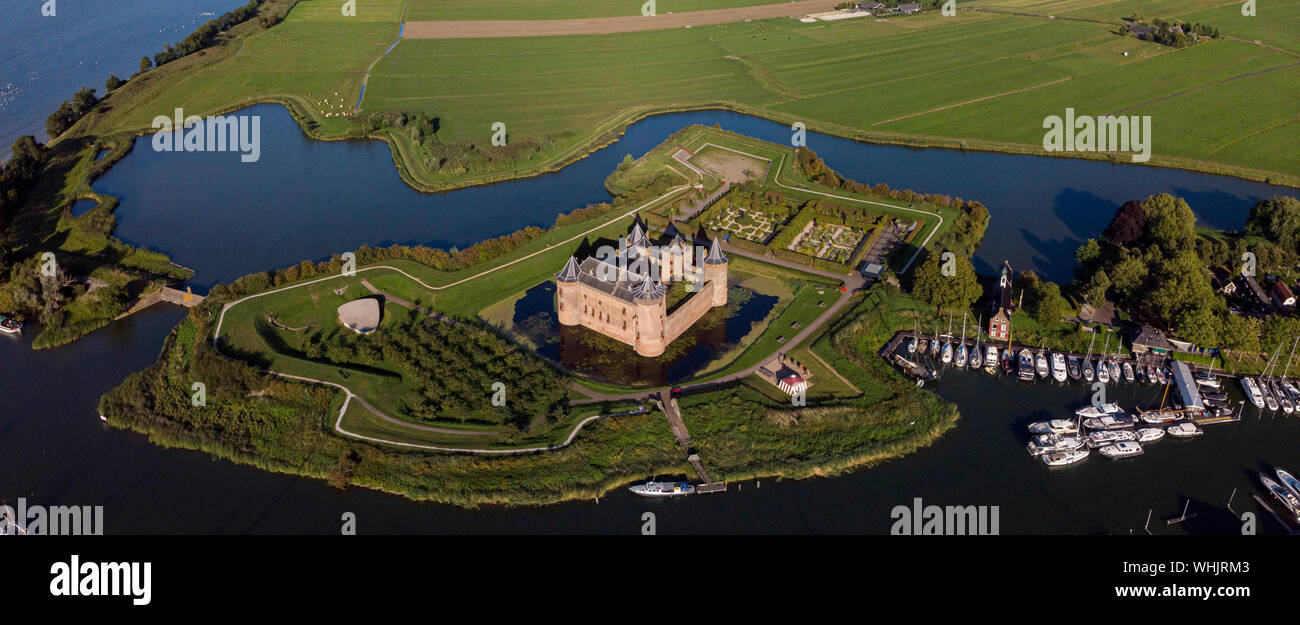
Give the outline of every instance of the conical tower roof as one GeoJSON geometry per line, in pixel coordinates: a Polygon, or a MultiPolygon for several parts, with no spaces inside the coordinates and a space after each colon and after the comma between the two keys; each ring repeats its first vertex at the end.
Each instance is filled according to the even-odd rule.
{"type": "Polygon", "coordinates": [[[562,270],[555,275],[556,280],[560,282],[576,282],[578,279],[578,264],[575,257],[572,255],[562,270]]]}
{"type": "Polygon", "coordinates": [[[652,300],[662,297],[666,292],[665,287],[661,283],[656,280],[652,280],[648,272],[640,284],[634,287],[634,294],[637,299],[652,300]]]}
{"type": "Polygon", "coordinates": [[[709,253],[705,260],[705,265],[714,265],[727,263],[728,261],[727,257],[721,251],[719,242],[719,238],[714,238],[712,241],[709,253]]]}
{"type": "Polygon", "coordinates": [[[646,239],[646,235],[639,222],[634,222],[634,226],[628,237],[628,244],[631,246],[646,239]]]}

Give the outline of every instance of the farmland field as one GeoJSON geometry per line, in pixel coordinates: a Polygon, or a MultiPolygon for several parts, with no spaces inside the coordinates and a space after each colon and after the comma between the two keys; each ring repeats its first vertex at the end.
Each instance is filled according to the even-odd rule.
{"type": "MultiPolygon", "coordinates": [[[[1220,7],[1208,2],[1043,2],[1008,0],[995,7],[1100,20],[1108,23],[966,10],[951,18],[931,15],[807,24],[784,18],[683,29],[600,35],[402,41],[390,50],[404,10],[407,19],[497,18],[541,19],[595,11],[626,13],[608,2],[546,3],[522,0],[501,6],[425,1],[371,3],[355,22],[339,16],[332,1],[309,0],[294,7],[284,24],[233,41],[188,71],[157,81],[140,93],[125,89],[123,105],[96,116],[85,132],[146,128],[153,116],[181,105],[188,113],[219,112],[268,98],[289,104],[319,139],[367,134],[391,141],[404,177],[415,186],[433,190],[553,169],[580,156],[642,115],[671,110],[721,106],[788,122],[803,121],[810,129],[867,140],[1019,152],[1041,152],[1043,118],[1074,108],[1082,114],[1150,115],[1153,120],[1152,162],[1300,184],[1300,166],[1289,148],[1300,127],[1300,100],[1287,96],[1300,76],[1296,29],[1286,27],[1300,18],[1300,0],[1265,4],[1274,20],[1241,18],[1238,3],[1220,7]],[[1205,20],[1229,37],[1179,50],[1118,35],[1115,25],[1136,11],[1147,16],[1205,20]],[[419,143],[402,129],[365,127],[369,114],[385,111],[422,114],[437,121],[436,136],[419,143]],[[453,167],[441,167],[445,153],[483,153],[497,121],[507,126],[514,151],[505,158],[484,158],[453,167]],[[370,69],[360,113],[350,110],[370,69]]],[[[742,5],[720,1],[690,4],[694,8],[742,5]]],[[[675,10],[664,0],[658,11],[675,10]]]]}

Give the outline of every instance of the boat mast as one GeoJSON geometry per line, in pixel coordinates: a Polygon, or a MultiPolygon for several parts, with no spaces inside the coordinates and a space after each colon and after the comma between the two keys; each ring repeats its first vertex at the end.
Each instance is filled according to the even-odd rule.
{"type": "Polygon", "coordinates": [[[1283,384],[1285,383],[1287,376],[1289,372],[1289,367],[1292,361],[1297,343],[1300,343],[1300,337],[1297,337],[1295,342],[1293,342],[1293,346],[1291,351],[1288,357],[1288,363],[1284,369],[1284,373],[1282,377],[1283,384]]]}

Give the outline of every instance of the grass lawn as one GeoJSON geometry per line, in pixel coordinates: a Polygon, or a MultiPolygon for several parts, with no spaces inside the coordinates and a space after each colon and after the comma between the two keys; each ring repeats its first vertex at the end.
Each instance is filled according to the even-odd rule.
{"type": "MultiPolygon", "coordinates": [[[[151,118],[179,106],[194,114],[214,113],[265,100],[286,102],[315,138],[370,135],[358,119],[377,111],[396,110],[439,118],[437,141],[455,145],[486,144],[494,122],[505,122],[514,141],[536,147],[504,159],[482,161],[469,171],[435,171],[407,133],[383,131],[377,135],[392,141],[405,180],[431,190],[553,169],[614,138],[627,123],[652,112],[707,107],[731,108],[843,136],[887,142],[1041,153],[1042,119],[1071,107],[1090,114],[1117,113],[1153,116],[1155,162],[1300,184],[1300,166],[1287,149],[1300,121],[1300,100],[1285,97],[1300,78],[1294,55],[1248,42],[1255,39],[1293,51],[1298,38],[1288,26],[1300,12],[1300,0],[1269,3],[1267,17],[1230,19],[1238,4],[1220,6],[1210,0],[1066,3],[1051,12],[1116,21],[1136,11],[1147,15],[1206,20],[1231,37],[1178,50],[1117,35],[1112,24],[971,11],[947,19],[936,14],[807,24],[784,18],[683,29],[603,35],[404,41],[385,56],[398,31],[402,4],[392,0],[367,6],[356,19],[341,18],[334,0],[309,0],[296,4],[283,24],[264,31],[252,23],[237,28],[222,44],[134,80],[73,132],[100,134],[148,128],[151,118]],[[371,67],[361,116],[336,115],[356,101],[366,70],[371,67]]],[[[640,7],[592,0],[560,4],[517,0],[519,16],[626,14],[640,7]]],[[[506,17],[512,7],[431,1],[410,3],[407,18],[506,17]]],[[[1038,2],[1011,0],[999,5],[1035,13],[1038,2]]]]}

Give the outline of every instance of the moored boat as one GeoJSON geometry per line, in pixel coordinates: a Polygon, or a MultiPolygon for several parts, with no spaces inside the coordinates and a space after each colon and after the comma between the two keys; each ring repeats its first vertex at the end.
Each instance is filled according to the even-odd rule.
{"type": "Polygon", "coordinates": [[[1101,447],[1125,441],[1137,441],[1137,435],[1134,431],[1120,430],[1100,430],[1091,432],[1086,435],[1088,446],[1094,448],[1101,447]]]}
{"type": "Polygon", "coordinates": [[[1049,466],[1062,466],[1074,463],[1086,458],[1089,454],[1089,450],[1085,448],[1049,453],[1042,455],[1043,462],[1049,466]]]}
{"type": "Polygon", "coordinates": [[[1298,498],[1300,498],[1300,481],[1288,472],[1280,468],[1275,468],[1275,473],[1282,485],[1292,492],[1298,498]]]}
{"type": "Polygon", "coordinates": [[[987,373],[994,374],[997,372],[997,367],[999,360],[998,348],[990,344],[987,348],[984,363],[985,370],[987,373]]]}
{"type": "Polygon", "coordinates": [[[1104,360],[1099,360],[1096,366],[1096,377],[1098,381],[1104,384],[1109,384],[1110,378],[1109,370],[1104,360]]]}
{"type": "Polygon", "coordinates": [[[1166,429],[1166,433],[1171,436],[1181,438],[1187,438],[1199,436],[1203,434],[1203,430],[1194,423],[1185,421],[1171,426],[1166,429]]]}
{"type": "Polygon", "coordinates": [[[1300,496],[1279,484],[1267,476],[1261,473],[1259,476],[1261,482],[1279,502],[1283,505],[1290,516],[1292,521],[1300,522],[1300,496]]]}
{"type": "Polygon", "coordinates": [[[945,364],[950,363],[953,359],[954,352],[953,347],[950,341],[946,341],[942,346],[941,357],[941,361],[945,364]]]}
{"type": "Polygon", "coordinates": [[[652,481],[644,484],[640,484],[630,487],[629,490],[638,495],[648,497],[666,497],[688,495],[695,492],[695,488],[691,484],[684,482],[662,482],[652,481]]]}
{"type": "Polygon", "coordinates": [[[1124,377],[1126,381],[1131,383],[1135,381],[1135,376],[1134,371],[1132,366],[1130,362],[1125,362],[1122,367],[1124,377]]]}
{"type": "Polygon", "coordinates": [[[1019,356],[1019,367],[1018,376],[1021,381],[1032,381],[1034,378],[1034,365],[1032,353],[1027,349],[1021,349],[1019,356]]]}
{"type": "Polygon", "coordinates": [[[1037,455],[1079,449],[1087,443],[1083,438],[1075,436],[1064,436],[1052,434],[1033,436],[1026,446],[1031,455],[1037,455]]]}
{"type": "Polygon", "coordinates": [[[1126,429],[1134,427],[1134,422],[1131,417],[1122,415],[1118,416],[1114,415],[1109,415],[1105,416],[1085,419],[1083,422],[1084,427],[1090,430],[1105,430],[1126,429]]]}
{"type": "Polygon", "coordinates": [[[1136,431],[1138,443],[1146,443],[1156,441],[1164,437],[1166,433],[1164,429],[1148,427],[1139,429],[1136,431]]]}
{"type": "Polygon", "coordinates": [[[1091,361],[1085,360],[1082,365],[1081,373],[1085,381],[1091,383],[1095,378],[1095,368],[1091,361]]]}
{"type": "Polygon", "coordinates": [[[1079,380],[1081,376],[1080,361],[1077,356],[1069,356],[1067,359],[1067,372],[1070,379],[1075,380],[1079,380]]]}
{"type": "Polygon", "coordinates": [[[1032,423],[1027,428],[1031,434],[1074,434],[1078,432],[1078,427],[1074,421],[1065,419],[1054,419],[1047,421],[1043,421],[1032,423]]]}
{"type": "Polygon", "coordinates": [[[954,364],[959,368],[963,368],[967,365],[968,351],[967,346],[963,343],[957,347],[954,360],[954,364]]]}
{"type": "Polygon", "coordinates": [[[1222,386],[1220,380],[1216,377],[1206,372],[1196,372],[1193,377],[1198,385],[1214,389],[1218,389],[1222,386]]]}
{"type": "Polygon", "coordinates": [[[1143,451],[1141,444],[1135,441],[1121,441],[1111,445],[1099,449],[1099,453],[1110,458],[1117,458],[1141,455],[1143,451]]]}
{"type": "Polygon", "coordinates": [[[22,331],[22,324],[9,315],[0,314],[0,333],[9,334],[20,334],[22,331]]]}
{"type": "Polygon", "coordinates": [[[1124,415],[1124,409],[1116,403],[1112,402],[1095,405],[1089,405],[1075,411],[1076,415],[1086,418],[1120,415],[1124,415]]]}
{"type": "Polygon", "coordinates": [[[1108,369],[1111,379],[1118,383],[1121,379],[1121,371],[1119,365],[1112,359],[1108,364],[1108,369]]]}
{"type": "Polygon", "coordinates": [[[1258,408],[1265,408],[1265,402],[1262,394],[1259,389],[1258,384],[1254,378],[1248,377],[1243,377],[1240,382],[1248,400],[1258,408]]]}
{"type": "Polygon", "coordinates": [[[1154,410],[1150,411],[1141,411],[1141,420],[1147,424],[1156,425],[1168,424],[1177,421],[1182,418],[1181,413],[1169,410],[1154,410]]]}
{"type": "Polygon", "coordinates": [[[1035,368],[1037,373],[1040,378],[1047,378],[1050,372],[1047,358],[1041,350],[1035,357],[1035,368]]]}
{"type": "Polygon", "coordinates": [[[1052,377],[1058,382],[1063,382],[1067,379],[1066,362],[1064,355],[1058,352],[1052,353],[1052,377]]]}

